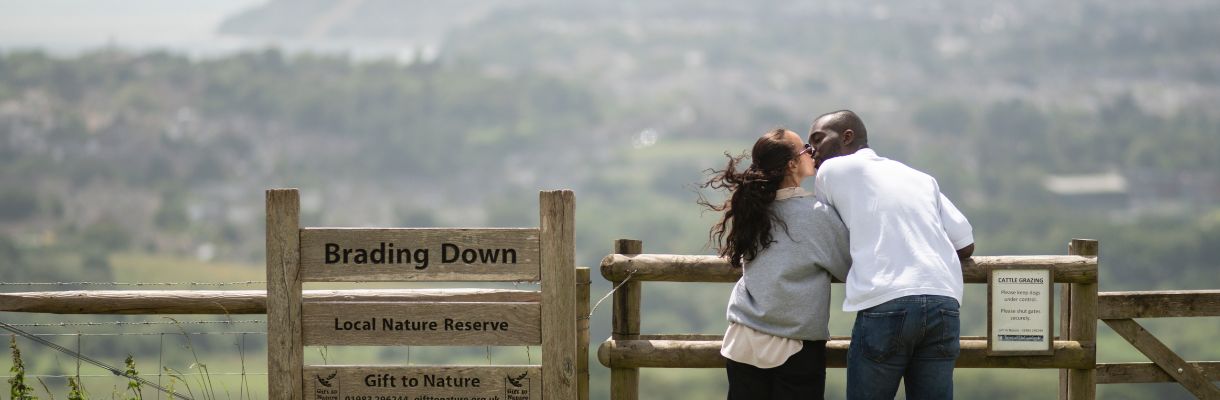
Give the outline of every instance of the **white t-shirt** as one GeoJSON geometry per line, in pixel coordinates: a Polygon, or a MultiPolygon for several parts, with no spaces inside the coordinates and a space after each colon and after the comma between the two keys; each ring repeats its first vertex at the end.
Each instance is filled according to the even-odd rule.
{"type": "Polygon", "coordinates": [[[846,295],[843,305],[843,311],[858,311],[901,297],[912,295],[940,295],[952,297],[961,303],[963,291],[962,269],[955,251],[974,243],[971,226],[962,213],[942,194],[934,178],[901,163],[878,156],[872,149],[864,148],[853,154],[830,159],[822,163],[815,178],[814,192],[819,200],[837,209],[849,231],[849,243],[852,265],[846,281],[846,295]]]}

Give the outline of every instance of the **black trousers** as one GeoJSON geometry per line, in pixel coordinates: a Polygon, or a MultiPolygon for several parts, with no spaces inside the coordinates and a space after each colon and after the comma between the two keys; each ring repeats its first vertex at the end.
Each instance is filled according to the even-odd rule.
{"type": "Polygon", "coordinates": [[[729,384],[728,400],[803,399],[824,399],[826,373],[825,368],[826,357],[825,348],[826,341],[803,341],[803,347],[799,352],[793,355],[783,364],[775,368],[763,369],[751,365],[728,360],[726,367],[729,384]]]}

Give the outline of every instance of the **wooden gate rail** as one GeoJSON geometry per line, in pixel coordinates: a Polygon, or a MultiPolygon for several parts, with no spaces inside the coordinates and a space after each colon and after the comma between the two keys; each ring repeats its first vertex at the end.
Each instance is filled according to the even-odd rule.
{"type": "MultiPolygon", "coordinates": [[[[724,368],[725,360],[719,353],[722,337],[718,335],[644,335],[639,332],[640,319],[641,283],[648,281],[732,283],[741,278],[741,270],[732,268],[724,258],[702,255],[644,254],[641,241],[623,239],[615,242],[615,252],[602,259],[601,275],[619,289],[614,293],[612,336],[599,347],[598,360],[611,370],[611,400],[638,399],[638,368],[724,368]]],[[[1069,371],[1061,380],[1061,399],[1095,399],[1094,369],[1096,365],[1096,342],[1098,261],[1096,240],[1073,240],[1069,248],[1070,256],[1015,256],[975,257],[963,265],[963,280],[972,284],[987,283],[989,271],[996,268],[1039,267],[1051,268],[1055,283],[1063,283],[1064,301],[1060,311],[1064,327],[1058,340],[1054,341],[1052,356],[1015,356],[995,357],[987,355],[987,337],[961,337],[961,354],[956,365],[961,368],[1055,368],[1069,371]]],[[[850,340],[845,337],[836,337],[827,342],[827,367],[844,367],[850,340]]]]}
{"type": "Polygon", "coordinates": [[[1220,399],[1220,389],[1211,382],[1220,380],[1220,362],[1186,362],[1138,323],[1133,318],[1189,317],[1220,317],[1220,291],[1212,290],[1195,291],[1117,292],[1099,294],[1100,318],[1112,329],[1153,362],[1147,363],[1098,364],[1098,384],[1124,383],[1177,382],[1199,399],[1220,399]]]}
{"type": "Polygon", "coordinates": [[[1192,291],[1149,291],[1127,292],[1101,292],[1098,296],[1098,318],[1103,320],[1116,319],[1146,318],[1187,317],[1211,317],[1220,316],[1220,290],[1194,290],[1192,291]]]}

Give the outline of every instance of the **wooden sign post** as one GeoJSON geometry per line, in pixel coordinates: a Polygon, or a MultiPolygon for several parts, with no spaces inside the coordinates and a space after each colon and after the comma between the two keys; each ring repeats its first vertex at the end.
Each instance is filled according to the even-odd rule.
{"type": "Polygon", "coordinates": [[[296,189],[267,190],[267,290],[269,398],[298,400],[462,398],[511,400],[572,399],[578,398],[575,270],[574,265],[574,198],[571,190],[541,192],[539,228],[427,229],[299,228],[299,196],[296,189]],[[357,282],[363,281],[540,281],[541,302],[502,302],[440,301],[418,302],[326,301],[302,302],[302,282],[357,282]],[[482,366],[448,366],[304,365],[303,345],[516,346],[542,345],[542,365],[482,366]]]}

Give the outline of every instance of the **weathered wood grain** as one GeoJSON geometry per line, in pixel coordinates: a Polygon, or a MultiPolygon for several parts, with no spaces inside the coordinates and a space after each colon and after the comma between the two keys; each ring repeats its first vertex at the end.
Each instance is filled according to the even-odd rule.
{"type": "Polygon", "coordinates": [[[268,381],[269,399],[286,400],[297,400],[303,397],[302,369],[304,361],[301,331],[301,297],[299,229],[299,192],[295,189],[273,189],[266,191],[266,249],[267,299],[268,381]]]}
{"type": "Polygon", "coordinates": [[[1022,255],[1020,256],[982,256],[974,257],[963,264],[963,278],[965,283],[986,283],[988,271],[997,268],[1046,267],[1052,269],[1055,283],[1096,283],[1098,279],[1097,266],[1097,258],[1078,255],[1022,255]]]}
{"type": "MultiPolygon", "coordinates": [[[[719,354],[722,340],[666,340],[662,339],[616,340],[606,340],[599,348],[598,358],[602,365],[612,368],[723,368],[726,360],[719,354]]],[[[993,357],[987,355],[986,340],[966,339],[961,341],[961,354],[956,363],[957,368],[1091,368],[1090,353],[1077,342],[1065,341],[1054,341],[1054,353],[1049,356],[1027,357],[993,357]]],[[[836,368],[845,367],[850,340],[834,339],[827,342],[827,367],[836,368]]]]}
{"type": "Polygon", "coordinates": [[[567,190],[540,192],[540,221],[539,238],[542,275],[541,286],[543,299],[542,306],[543,399],[576,399],[578,389],[576,360],[577,338],[575,315],[575,257],[574,244],[575,222],[575,203],[573,191],[567,190]]]}
{"type": "MultiPolygon", "coordinates": [[[[1172,376],[1154,363],[1106,363],[1097,365],[1097,384],[1150,383],[1177,382],[1172,376]]],[[[1209,361],[1207,362],[1188,362],[1187,364],[1196,370],[1209,381],[1220,381],[1220,362],[1209,361]]]]}
{"type": "MultiPolygon", "coordinates": [[[[241,314],[266,314],[267,292],[262,290],[103,290],[99,291],[68,291],[0,293],[0,311],[35,313],[74,314],[200,314],[236,315],[241,314]]],[[[305,301],[386,301],[409,302],[539,302],[542,296],[536,291],[493,289],[357,289],[353,290],[304,290],[302,297],[305,301]]]]}
{"type": "MultiPolygon", "coordinates": [[[[1097,272],[1097,264],[1092,264],[1092,279],[1082,282],[1073,282],[1070,297],[1069,333],[1066,339],[1080,342],[1089,352],[1089,366],[1085,368],[1070,368],[1067,373],[1067,400],[1092,400],[1096,398],[1096,374],[1095,370],[1096,358],[1097,302],[1098,288],[1096,276],[1097,272]]],[[[1099,249],[1097,240],[1081,239],[1073,239],[1069,244],[1069,255],[1091,259],[1095,263],[1099,253],[1099,249]]]]}
{"type": "Polygon", "coordinates": [[[589,335],[590,315],[590,296],[591,274],[590,267],[576,267],[576,295],[577,349],[576,353],[577,361],[578,400],[589,400],[589,353],[590,339],[589,335]]]}
{"type": "MultiPolygon", "coordinates": [[[[1059,284],[1060,289],[1059,332],[1058,338],[1067,339],[1070,335],[1071,295],[1071,290],[1074,285],[1067,283],[1059,284]]],[[[1068,398],[1068,370],[1060,368],[1059,373],[1058,387],[1059,385],[1058,399],[1062,400],[1068,398]]]]}
{"type": "MultiPolygon", "coordinates": [[[[602,277],[611,281],[623,281],[629,274],[636,281],[711,282],[735,282],[741,277],[741,271],[730,266],[726,259],[717,256],[705,255],[641,254],[630,255],[611,254],[602,259],[601,266],[602,277]]],[[[974,257],[963,265],[963,278],[965,283],[986,283],[988,271],[995,268],[1022,267],[1047,267],[1053,270],[1055,282],[1080,283],[1097,283],[1096,258],[1069,255],[1065,256],[984,256],[974,257]]]]}
{"type": "Polygon", "coordinates": [[[1190,365],[1135,321],[1130,319],[1111,319],[1104,322],[1188,391],[1201,399],[1220,399],[1220,390],[1196,368],[1190,365]]]}
{"type": "Polygon", "coordinates": [[[1101,292],[1098,299],[1099,319],[1153,318],[1174,317],[1211,317],[1220,316],[1220,290],[1193,290],[1189,291],[1151,291],[1129,292],[1101,292]]]}
{"type": "MultiPolygon", "coordinates": [[[[618,340],[627,340],[636,339],[640,333],[640,319],[642,295],[642,281],[634,279],[634,276],[629,274],[623,278],[628,280],[611,280],[612,287],[617,288],[613,294],[612,325],[612,338],[618,340]]],[[[639,381],[639,368],[611,368],[611,400],[636,400],[640,397],[638,391],[639,381]]],[[[642,241],[629,239],[619,239],[614,242],[614,254],[632,256],[643,252],[642,241]]],[[[603,276],[606,270],[603,262],[603,276]]]]}

